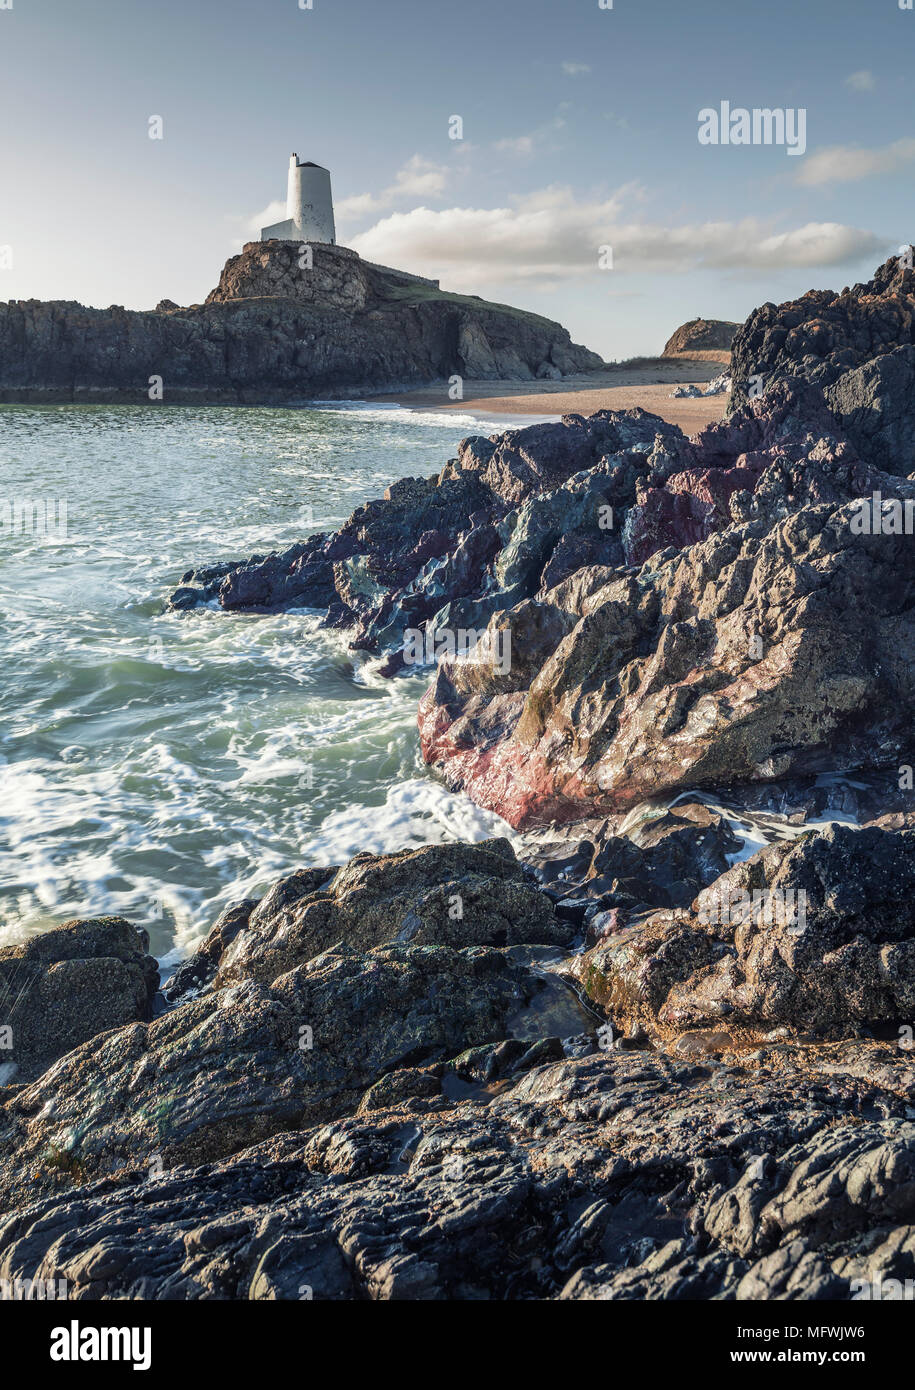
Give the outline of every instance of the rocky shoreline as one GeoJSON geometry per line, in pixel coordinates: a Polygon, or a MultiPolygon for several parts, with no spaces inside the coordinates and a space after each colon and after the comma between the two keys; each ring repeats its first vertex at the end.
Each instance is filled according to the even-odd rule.
{"type": "Polygon", "coordinates": [[[170,603],[177,612],[205,603],[252,612],[311,606],[389,676],[428,661],[431,683],[418,712],[423,756],[449,784],[505,818],[520,837],[354,857],[347,865],[293,867],[261,900],[235,903],[161,989],[144,935],[117,917],[71,923],[0,955],[0,1025],[8,1032],[0,1104],[0,1279],[64,1279],[75,1299],[850,1299],[915,1275],[915,906],[912,713],[915,702],[915,573],[905,507],[915,501],[915,273],[893,259],[865,286],[757,310],[735,337],[731,413],[692,439],[645,411],[600,413],[468,440],[436,476],[400,480],[341,527],[278,553],[186,572],[170,603]]]}

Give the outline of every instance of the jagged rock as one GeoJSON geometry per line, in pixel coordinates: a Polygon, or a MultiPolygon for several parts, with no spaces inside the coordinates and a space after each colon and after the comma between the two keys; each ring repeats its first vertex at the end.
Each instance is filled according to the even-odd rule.
{"type": "Polygon", "coordinates": [[[861,456],[876,467],[908,476],[915,470],[915,418],[911,407],[915,395],[915,346],[908,345],[869,361],[860,367],[846,373],[824,391],[826,401],[847,435],[861,456]]]}
{"type": "Polygon", "coordinates": [[[680,429],[639,408],[624,412],[601,410],[586,418],[575,414],[564,415],[559,423],[532,425],[484,440],[475,437],[462,441],[455,466],[465,474],[476,474],[492,492],[509,504],[516,504],[536,494],[558,487],[575,475],[595,467],[607,456],[627,454],[648,459],[666,448],[679,457],[689,450],[680,429]]]}
{"type": "Polygon", "coordinates": [[[149,1019],[159,979],[155,960],[148,955],[149,937],[118,916],[93,919],[75,919],[28,940],[24,945],[0,948],[0,1065],[4,1083],[29,1081],[78,1044],[126,1023],[149,1019]]]}
{"type": "Polygon", "coordinates": [[[798,300],[778,306],[768,303],[755,310],[735,335],[732,352],[733,385],[729,403],[731,413],[745,406],[754,388],[768,389],[779,378],[795,376],[822,388],[835,382],[843,373],[905,345],[915,343],[915,270],[908,267],[904,253],[889,258],[876,272],[873,280],[842,291],[810,291],[798,300]]]}
{"type": "Polygon", "coordinates": [[[390,1300],[729,1298],[851,1299],[868,1280],[912,1277],[915,1241],[910,1223],[915,1127],[905,1117],[915,1073],[905,1054],[885,1043],[813,1049],[779,1045],[764,1062],[735,1056],[726,1064],[669,1059],[659,1054],[616,1051],[537,1067],[482,1103],[413,1091],[404,1101],[305,1130],[276,1135],[221,1161],[121,1174],[49,1195],[9,1215],[0,1226],[0,1278],[66,1278],[70,1298],[390,1300]]]}
{"type": "MultiPolygon", "coordinates": [[[[419,709],[423,755],[442,770],[448,782],[518,827],[624,809],[644,799],[697,786],[722,786],[813,773],[837,766],[872,768],[900,762],[911,743],[915,658],[912,600],[915,556],[905,535],[858,535],[851,525],[859,510],[853,503],[808,505],[778,521],[784,473],[773,464],[772,491],[761,499],[757,518],[733,525],[678,553],[670,548],[655,555],[636,573],[624,571],[582,601],[580,618],[524,692],[507,695],[495,670],[485,684],[477,668],[471,688],[459,663],[442,663],[419,709]]],[[[820,474],[833,491],[843,488],[843,467],[820,474]]],[[[894,490],[890,475],[882,475],[889,494],[894,490]]]]}
{"type": "MultiPolygon", "coordinates": [[[[172,608],[187,608],[216,598],[224,609],[279,609],[293,605],[329,609],[328,622],[333,625],[359,627],[363,634],[389,621],[391,611],[399,595],[403,606],[409,607],[408,586],[431,560],[449,552],[473,515],[493,505],[495,498],[474,476],[463,475],[453,478],[403,479],[388,488],[383,497],[359,507],[335,535],[318,534],[279,553],[188,571],[170,600],[172,608]]],[[[400,628],[410,625],[411,617],[405,612],[400,628]]],[[[418,612],[415,622],[427,615],[418,612]]]]}

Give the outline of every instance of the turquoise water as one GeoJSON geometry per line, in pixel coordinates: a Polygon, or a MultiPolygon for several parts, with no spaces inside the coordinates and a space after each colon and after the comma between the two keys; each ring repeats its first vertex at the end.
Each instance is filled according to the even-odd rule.
{"type": "Polygon", "coordinates": [[[198,941],[227,902],[262,891],[276,876],[300,865],[336,863],[361,849],[381,851],[458,836],[475,839],[506,827],[437,783],[418,758],[416,706],[428,676],[385,681],[374,675],[372,659],[347,651],[345,636],[319,631],[317,615],[304,610],[271,616],[229,615],[208,608],[177,616],[163,613],[163,598],[190,565],[282,547],[315,531],[335,529],[357,506],[403,475],[432,473],[455,452],[460,435],[496,428],[459,416],[419,416],[400,409],[307,410],[80,406],[0,407],[0,504],[50,499],[52,524],[66,502],[66,535],[0,531],[0,946],[75,916],[121,913],[151,932],[154,953],[173,960],[198,941]]]}

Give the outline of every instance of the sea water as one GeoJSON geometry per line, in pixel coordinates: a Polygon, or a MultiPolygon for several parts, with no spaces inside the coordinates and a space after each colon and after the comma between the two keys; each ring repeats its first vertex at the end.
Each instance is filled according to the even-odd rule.
{"type": "Polygon", "coordinates": [[[189,567],[266,552],[339,526],[353,510],[399,477],[437,472],[465,433],[490,433],[499,426],[456,414],[424,415],[400,408],[337,406],[305,410],[214,407],[0,406],[0,946],[72,918],[118,913],[150,931],[153,953],[169,964],[193,947],[228,903],[261,894],[273,880],[297,867],[339,863],[360,850],[380,852],[453,838],[476,840],[509,828],[445,787],[421,764],[415,712],[429,672],[386,680],[376,674],[377,659],[348,650],[345,634],[321,631],[319,614],[304,609],[273,615],[227,614],[212,606],[177,614],[165,612],[164,598],[189,567]]]}

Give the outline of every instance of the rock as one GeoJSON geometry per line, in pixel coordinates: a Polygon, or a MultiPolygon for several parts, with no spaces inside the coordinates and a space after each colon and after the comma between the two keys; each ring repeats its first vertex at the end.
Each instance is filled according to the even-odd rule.
{"type": "Polygon", "coordinates": [[[628,412],[599,411],[586,418],[575,414],[564,415],[560,423],[538,424],[507,432],[491,441],[482,451],[476,438],[461,442],[456,465],[467,474],[476,473],[482,483],[507,503],[515,505],[536,494],[559,487],[575,475],[594,468],[606,457],[628,454],[647,458],[660,447],[680,452],[686,446],[680,429],[639,408],[628,412]]]}
{"type": "MultiPolygon", "coordinates": [[[[390,626],[396,603],[402,605],[399,631],[425,620],[430,607],[410,587],[430,561],[440,561],[455,546],[463,529],[470,526],[472,515],[495,503],[492,495],[473,475],[455,478],[403,479],[388,489],[384,497],[360,506],[336,535],[318,534],[280,553],[188,571],[170,601],[173,608],[185,608],[216,599],[225,610],[278,610],[292,605],[328,609],[328,625],[353,627],[360,646],[377,646],[376,630],[390,626]]],[[[442,598],[437,596],[431,610],[441,606],[442,598]]]]}
{"type": "Polygon", "coordinates": [[[715,1028],[725,1021],[730,1032],[743,1029],[767,1036],[774,1027],[832,1037],[850,1037],[862,1024],[899,1028],[915,1015],[915,912],[913,906],[915,832],[837,827],[776,843],[728,870],[698,895],[689,912],[658,913],[645,924],[614,935],[580,960],[580,975],[587,994],[606,1008],[618,1026],[639,1024],[657,1036],[670,1037],[685,1029],[715,1028]]]}
{"type": "Polygon", "coordinates": [[[661,356],[666,357],[688,356],[695,352],[706,352],[711,350],[730,351],[735,336],[742,325],[734,322],[698,318],[685,323],[676,329],[665,345],[661,356]]]}
{"type": "Polygon", "coordinates": [[[153,1021],[115,1029],[74,1049],[30,1085],[18,1088],[0,1109],[0,1208],[104,1176],[120,1182],[129,1171],[212,1161],[276,1133],[353,1111],[366,1090],[389,1071],[446,1060],[471,1047],[512,1038],[538,1040],[561,1015],[568,1033],[580,1033],[588,1017],[562,983],[494,949],[388,945],[366,953],[341,945],[264,985],[249,981],[209,991],[153,1021]]]}
{"type": "Polygon", "coordinates": [[[637,903],[662,907],[685,906],[695,898],[701,888],[708,886],[727,870],[730,859],[740,850],[740,845],[724,818],[700,803],[679,802],[671,809],[653,813],[648,806],[642,810],[634,825],[628,826],[625,834],[598,834],[599,843],[590,863],[586,881],[611,881],[608,904],[625,903],[631,896],[625,885],[627,879],[637,885],[637,903]]]}
{"type": "Polygon", "coordinates": [[[568,945],[573,932],[555,916],[549,899],[527,884],[510,844],[503,839],[473,845],[441,844],[384,856],[358,855],[328,880],[325,871],[305,871],[282,881],[250,912],[244,925],[225,946],[218,961],[217,987],[236,980],[255,979],[266,984],[339,942],[361,951],[387,943],[439,946],[512,946],[520,943],[568,945]]]}
{"type": "Polygon", "coordinates": [[[698,398],[730,393],[731,387],[731,378],[729,373],[723,373],[706,384],[704,388],[693,384],[678,386],[671,394],[671,398],[698,398]]]}
{"type": "MultiPolygon", "coordinates": [[[[832,766],[872,768],[906,762],[913,714],[911,586],[915,556],[906,536],[856,534],[852,524],[860,509],[851,503],[808,505],[786,516],[777,498],[787,479],[776,464],[756,484],[762,499],[755,519],[733,524],[678,552],[671,548],[650,557],[638,572],[619,572],[581,602],[581,616],[547,660],[538,650],[539,671],[526,691],[506,696],[496,680],[468,691],[457,664],[443,663],[419,708],[423,754],[450,782],[518,828],[621,810],[658,795],[816,773],[832,766]]],[[[825,497],[855,486],[842,465],[822,472],[825,497]]],[[[913,487],[882,474],[887,496],[913,487]]],[[[814,486],[815,469],[799,485],[814,486]]],[[[511,611],[500,620],[512,629],[511,611]]]]}
{"type": "Polygon", "coordinates": [[[33,1078],[74,1047],[123,1024],[149,1019],[159,979],[155,960],[148,955],[148,936],[119,916],[74,920],[29,939],[24,945],[0,948],[0,1066],[4,1081],[24,1082],[33,1078]]]}
{"type": "Polygon", "coordinates": [[[163,403],[299,404],[310,399],[396,389],[408,384],[443,382],[456,375],[528,381],[546,364],[560,373],[594,371],[605,365],[597,354],[572,343],[567,331],[558,324],[534,314],[440,291],[435,283],[362,261],[354,251],[330,245],[314,245],[312,268],[300,267],[298,244],[270,241],[250,243],[226,264],[218,286],[203,304],[180,308],[166,299],[152,312],[88,308],[70,301],[16,301],[0,304],[0,400],[147,402],[150,376],[163,376],[163,403]]]}
{"type": "Polygon", "coordinates": [[[738,332],[733,342],[732,361],[733,386],[728,409],[733,412],[747,405],[754,382],[764,390],[785,377],[802,377],[807,383],[824,388],[834,383],[842,374],[915,341],[915,271],[907,267],[903,256],[892,256],[877,270],[873,280],[838,293],[831,291],[811,291],[795,301],[778,306],[768,303],[754,311],[738,332]]]}
{"type": "Polygon", "coordinates": [[[574,1299],[850,1299],[868,1280],[912,1277],[915,1238],[909,1221],[915,1168],[915,1126],[904,1117],[913,1064],[885,1043],[819,1047],[786,1046],[767,1068],[619,1051],[549,1063],[524,1073],[494,1096],[449,1101],[415,1078],[405,1099],[316,1127],[279,1133],[221,1160],[129,1173],[59,1190],[13,1212],[0,1225],[0,1278],[67,1278],[70,1299],[480,1300],[574,1299]]]}
{"type": "Polygon", "coordinates": [[[828,405],[862,458],[879,468],[905,475],[915,472],[915,424],[911,405],[915,391],[915,347],[910,344],[868,361],[860,367],[845,373],[823,392],[828,405]]]}
{"type": "Polygon", "coordinates": [[[255,899],[247,899],[229,906],[219,917],[205,940],[191,956],[180,962],[165,984],[162,995],[172,1003],[192,997],[211,984],[217,972],[220,960],[241,931],[245,929],[252,912],[259,901],[255,899]]]}

